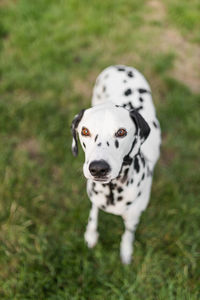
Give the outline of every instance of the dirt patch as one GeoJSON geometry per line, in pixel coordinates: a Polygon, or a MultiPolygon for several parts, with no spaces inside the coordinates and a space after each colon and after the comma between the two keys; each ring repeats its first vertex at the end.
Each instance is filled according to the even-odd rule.
{"type": "Polygon", "coordinates": [[[147,20],[154,21],[163,21],[165,19],[166,15],[166,9],[164,5],[161,1],[153,0],[152,0],[148,2],[148,5],[151,11],[151,13],[147,15],[147,20]]]}
{"type": "Polygon", "coordinates": [[[92,87],[90,82],[86,79],[76,78],[78,79],[74,80],[73,87],[73,91],[74,89],[75,94],[81,95],[84,99],[90,99],[92,95],[92,87]]]}
{"type": "Polygon", "coordinates": [[[43,161],[42,158],[40,151],[40,146],[38,141],[34,138],[29,138],[31,139],[28,139],[19,144],[17,148],[18,151],[24,151],[28,152],[29,158],[41,162],[43,161]]]}
{"type": "Polygon", "coordinates": [[[91,102],[92,95],[92,91],[95,83],[95,81],[100,71],[99,72],[97,71],[92,70],[85,78],[74,78],[73,83],[73,93],[81,96],[83,100],[85,105],[89,105],[87,104],[91,102]]]}
{"type": "Polygon", "coordinates": [[[63,174],[63,170],[59,167],[55,165],[52,167],[52,176],[55,182],[60,182],[63,174]]]}
{"type": "Polygon", "coordinates": [[[176,53],[176,57],[173,70],[170,73],[173,77],[182,82],[189,87],[192,91],[196,93],[200,92],[200,48],[198,45],[191,43],[184,38],[176,29],[168,28],[164,32],[160,39],[160,47],[162,51],[172,51],[176,53]]]}
{"type": "Polygon", "coordinates": [[[134,67],[135,67],[140,64],[141,60],[141,58],[140,53],[132,51],[134,52],[130,53],[127,53],[123,55],[120,55],[120,57],[116,63],[117,64],[128,65],[134,67]]]}
{"type": "Polygon", "coordinates": [[[14,2],[14,4],[18,1],[16,0],[0,0],[0,8],[2,5],[2,7],[6,6],[5,7],[13,4],[14,2]]]}
{"type": "MultiPolygon", "coordinates": [[[[174,68],[169,72],[171,76],[187,85],[191,90],[196,93],[200,92],[200,48],[197,44],[190,42],[187,38],[182,36],[178,29],[169,25],[168,18],[168,13],[166,8],[163,2],[156,0],[152,0],[148,2],[148,6],[150,11],[146,20],[152,22],[156,21],[161,23],[162,25],[154,37],[153,46],[157,41],[156,47],[160,52],[167,53],[171,52],[177,54],[174,62],[174,68]]],[[[150,27],[150,32],[152,29],[150,27]]]]}
{"type": "Polygon", "coordinates": [[[7,0],[1,0],[0,3],[0,7],[3,6],[1,7],[8,5],[7,1],[8,2],[7,0]]]}
{"type": "Polygon", "coordinates": [[[175,149],[165,148],[163,148],[162,151],[160,160],[162,165],[164,166],[168,166],[172,164],[174,160],[175,158],[176,160],[177,154],[177,153],[175,149]]]}

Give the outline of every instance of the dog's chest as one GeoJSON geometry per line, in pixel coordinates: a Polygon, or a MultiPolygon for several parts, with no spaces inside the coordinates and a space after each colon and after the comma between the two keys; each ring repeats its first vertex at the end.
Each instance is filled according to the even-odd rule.
{"type": "MultiPolygon", "coordinates": [[[[95,182],[88,180],[87,190],[90,200],[94,203],[101,209],[107,212],[112,213],[117,215],[121,215],[133,205],[137,201],[139,201],[142,196],[143,191],[145,186],[145,181],[148,176],[148,171],[146,167],[141,166],[139,172],[133,170],[129,170],[130,173],[127,179],[123,183],[122,180],[123,176],[119,179],[112,182],[108,184],[103,184],[95,182]]],[[[126,173],[127,168],[125,168],[126,173]]]]}

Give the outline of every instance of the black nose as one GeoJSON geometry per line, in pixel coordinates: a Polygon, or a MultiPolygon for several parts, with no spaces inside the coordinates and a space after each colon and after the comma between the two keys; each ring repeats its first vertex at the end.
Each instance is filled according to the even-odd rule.
{"type": "Polygon", "coordinates": [[[97,177],[103,177],[107,175],[110,170],[110,166],[109,165],[106,161],[102,160],[97,160],[99,161],[94,161],[90,163],[89,168],[90,173],[94,176],[97,177]]]}

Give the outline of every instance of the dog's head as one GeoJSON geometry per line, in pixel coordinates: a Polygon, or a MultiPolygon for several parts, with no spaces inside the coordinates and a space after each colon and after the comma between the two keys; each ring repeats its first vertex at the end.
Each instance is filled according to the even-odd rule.
{"type": "Polygon", "coordinates": [[[83,167],[83,171],[86,178],[107,183],[114,179],[119,175],[123,161],[130,153],[132,157],[137,154],[141,145],[149,135],[150,129],[143,117],[135,110],[128,111],[127,109],[116,105],[110,102],[108,102],[93,107],[86,110],[82,110],[74,119],[72,122],[72,136],[73,134],[72,151],[75,157],[78,153],[78,145],[77,136],[78,136],[83,149],[85,153],[85,162],[83,167]]]}

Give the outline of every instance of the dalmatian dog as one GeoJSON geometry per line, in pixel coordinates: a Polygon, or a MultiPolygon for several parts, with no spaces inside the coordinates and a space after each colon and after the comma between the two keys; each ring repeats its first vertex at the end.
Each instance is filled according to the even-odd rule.
{"type": "Polygon", "coordinates": [[[161,140],[161,132],[159,122],[156,117],[156,114],[152,99],[150,87],[143,75],[137,70],[127,66],[120,65],[116,66],[111,66],[102,71],[98,77],[93,92],[92,103],[92,107],[86,110],[82,110],[74,119],[71,126],[73,138],[72,151],[75,157],[78,153],[78,136],[83,149],[85,153],[85,162],[82,169],[87,180],[87,193],[92,203],[92,205],[84,237],[88,247],[92,248],[96,245],[98,238],[97,226],[99,209],[122,217],[125,225],[125,230],[122,236],[120,247],[120,251],[121,259],[124,264],[130,264],[133,250],[134,234],[142,212],[145,210],[149,201],[154,167],[159,157],[161,140]]]}

